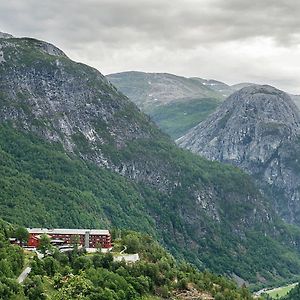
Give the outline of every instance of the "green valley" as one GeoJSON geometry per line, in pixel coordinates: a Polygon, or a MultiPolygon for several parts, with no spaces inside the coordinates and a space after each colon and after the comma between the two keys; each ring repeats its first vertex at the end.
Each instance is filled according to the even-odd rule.
{"type": "Polygon", "coordinates": [[[220,104],[221,100],[214,98],[204,98],[200,99],[188,99],[175,101],[167,104],[163,106],[156,107],[151,110],[148,113],[156,124],[161,128],[161,130],[171,136],[171,138],[175,140],[183,135],[190,129],[195,126],[200,122],[206,119],[208,115],[215,111],[220,104]]]}

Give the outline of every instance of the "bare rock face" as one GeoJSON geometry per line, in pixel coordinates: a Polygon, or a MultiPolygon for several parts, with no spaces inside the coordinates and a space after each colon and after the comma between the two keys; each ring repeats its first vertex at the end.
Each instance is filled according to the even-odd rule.
{"type": "Polygon", "coordinates": [[[184,136],[177,140],[177,144],[211,160],[215,160],[231,164],[240,168],[253,175],[266,194],[270,195],[275,201],[275,206],[279,214],[288,222],[300,224],[300,197],[299,193],[300,181],[299,166],[300,152],[299,148],[300,126],[300,112],[288,94],[269,86],[257,86],[247,87],[235,93],[228,98],[219,109],[206,120],[192,129],[184,136]]]}
{"type": "Polygon", "coordinates": [[[149,171],[145,166],[145,162],[139,161],[121,162],[112,158],[110,147],[124,148],[126,143],[138,139],[150,139],[154,134],[162,135],[148,120],[128,99],[114,88],[99,71],[85,65],[71,61],[62,51],[53,45],[45,42],[29,38],[0,40],[0,122],[10,122],[51,142],[61,144],[68,153],[78,155],[82,158],[112,170],[139,181],[148,180],[151,184],[165,186],[168,182],[156,172],[149,172],[153,164],[148,162],[149,171]]]}
{"type": "MultiPolygon", "coordinates": [[[[155,229],[167,246],[173,249],[175,254],[185,255],[192,262],[202,267],[204,265],[223,273],[249,277],[257,271],[257,265],[276,274],[281,270],[282,262],[286,263],[286,257],[272,257],[272,265],[266,267],[261,262],[265,260],[261,254],[265,248],[280,244],[283,240],[292,249],[293,257],[297,257],[300,247],[300,243],[297,235],[290,235],[269,204],[256,187],[249,176],[234,168],[207,161],[180,149],[166,136],[125,96],[121,93],[98,71],[88,66],[70,60],[62,51],[47,43],[28,38],[14,39],[0,39],[0,130],[7,127],[25,136],[28,143],[38,143],[56,148],[70,159],[85,164],[95,172],[104,171],[107,175],[97,188],[105,187],[107,198],[112,193],[117,196],[113,208],[106,209],[107,215],[119,219],[123,193],[117,192],[123,187],[118,185],[116,179],[111,180],[109,175],[124,180],[125,186],[136,192],[124,207],[124,213],[130,217],[150,215],[151,219],[150,229],[155,229]],[[255,241],[264,241],[263,248],[255,241]],[[238,256],[242,263],[234,264],[238,256]],[[218,262],[224,262],[221,269],[218,262]]],[[[288,140],[292,140],[296,133],[288,128],[294,128],[296,122],[290,117],[291,126],[278,126],[283,138],[288,134],[288,140]]],[[[223,127],[232,117],[225,113],[223,120],[223,127]]],[[[105,208],[106,198],[94,199],[105,208]]],[[[248,127],[239,125],[239,130],[243,129],[246,133],[248,127]]],[[[13,143],[8,146],[8,151],[16,146],[13,143]]],[[[37,147],[36,160],[41,158],[37,147]]],[[[47,156],[40,159],[48,164],[47,156]]],[[[86,206],[84,200],[78,209],[86,206]]],[[[16,150],[16,167],[19,158],[16,150]]],[[[35,165],[31,156],[30,165],[35,165]]],[[[120,220],[121,226],[128,226],[120,220]]],[[[248,122],[242,118],[240,122],[248,122]]],[[[1,155],[0,162],[4,163],[1,155]]],[[[276,140],[272,141],[276,147],[276,140]]]]}

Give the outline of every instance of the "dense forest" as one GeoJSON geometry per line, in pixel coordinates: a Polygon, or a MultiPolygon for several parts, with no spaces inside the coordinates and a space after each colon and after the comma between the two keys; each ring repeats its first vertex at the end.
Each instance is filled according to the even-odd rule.
{"type": "MultiPolygon", "coordinates": [[[[19,132],[9,126],[0,126],[0,184],[1,188],[0,201],[1,214],[3,218],[14,223],[31,227],[37,226],[60,227],[96,227],[101,228],[114,226],[125,229],[134,229],[150,234],[159,240],[165,241],[168,247],[177,258],[182,259],[184,255],[200,269],[204,269],[203,263],[211,270],[222,274],[234,272],[251,281],[256,281],[254,268],[266,278],[272,278],[271,274],[265,270],[277,267],[280,277],[292,276],[292,272],[296,273],[300,263],[299,259],[293,254],[292,250],[288,251],[277,242],[266,237],[259,237],[255,231],[247,233],[247,240],[243,241],[248,250],[243,255],[244,264],[239,261],[230,259],[232,249],[234,244],[239,245],[238,237],[230,233],[229,225],[217,226],[207,219],[204,225],[209,232],[211,239],[201,239],[199,242],[202,248],[201,252],[193,254],[189,251],[183,250],[180,244],[176,243],[176,237],[171,236],[165,230],[161,233],[155,229],[155,221],[147,212],[146,207],[155,213],[162,203],[169,205],[164,195],[157,193],[143,185],[132,185],[128,179],[83,161],[69,158],[60,146],[46,143],[32,135],[19,132]],[[272,244],[273,256],[269,256],[269,248],[272,244]],[[222,243],[216,236],[223,236],[222,243]],[[127,213],[130,208],[130,214],[127,213]]],[[[238,181],[243,187],[247,177],[231,168],[225,169],[218,169],[218,163],[215,169],[210,169],[208,176],[214,176],[228,191],[238,188],[238,181]],[[226,170],[231,173],[236,186],[226,180],[222,172],[226,170]]],[[[173,210],[165,210],[165,214],[159,213],[160,224],[167,224],[171,221],[175,229],[182,230],[182,223],[175,214],[173,210]]],[[[238,218],[248,207],[247,203],[239,203],[239,208],[234,210],[234,215],[227,215],[228,221],[232,218],[238,218]]],[[[182,155],[184,164],[192,163],[182,150],[175,150],[182,155]]],[[[173,196],[174,205],[180,205],[181,195],[180,193],[173,196]]],[[[189,232],[184,232],[184,238],[193,233],[194,228],[190,227],[189,232]]],[[[298,233],[291,228],[291,234],[298,233]]],[[[198,167],[205,167],[203,160],[203,165],[198,167]]],[[[237,245],[236,251],[240,250],[237,245]]]]}
{"type": "Polygon", "coordinates": [[[255,186],[250,176],[235,168],[206,160],[179,148],[164,134],[99,72],[91,67],[70,60],[61,50],[45,42],[27,38],[10,38],[0,41],[5,62],[0,64],[0,217],[9,222],[29,227],[114,228],[131,229],[151,235],[178,259],[186,259],[200,270],[208,269],[218,274],[239,278],[246,283],[269,282],[280,279],[292,278],[300,273],[300,230],[284,224],[276,215],[269,202],[255,186]]]}
{"type": "Polygon", "coordinates": [[[18,246],[8,244],[8,237],[15,234],[15,228],[1,220],[0,271],[0,299],[7,299],[29,300],[56,299],[66,300],[70,299],[99,300],[107,300],[158,299],[176,297],[180,299],[185,299],[186,295],[213,297],[218,300],[249,300],[253,298],[246,288],[237,288],[235,284],[224,277],[217,276],[207,272],[200,272],[190,265],[183,261],[178,262],[148,235],[144,235],[131,231],[113,231],[115,246],[113,253],[104,254],[100,252],[93,254],[87,254],[75,247],[71,252],[61,253],[49,245],[47,255],[39,260],[36,255],[26,253],[18,246]],[[133,264],[127,264],[123,262],[114,262],[113,257],[122,249],[126,244],[128,253],[139,253],[141,260],[133,264]],[[20,274],[24,265],[31,266],[32,270],[29,276],[21,286],[16,281],[16,277],[20,274]]]}

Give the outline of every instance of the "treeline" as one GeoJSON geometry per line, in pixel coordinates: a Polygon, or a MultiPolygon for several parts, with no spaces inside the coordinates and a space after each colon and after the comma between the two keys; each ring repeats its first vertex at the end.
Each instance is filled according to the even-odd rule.
{"type": "Polygon", "coordinates": [[[280,300],[299,300],[300,298],[300,285],[298,284],[297,286],[290,291],[287,295],[287,296],[280,298],[280,300]]]}
{"type": "MultiPolygon", "coordinates": [[[[176,258],[185,258],[201,269],[205,267],[219,274],[235,274],[252,283],[257,281],[258,273],[270,282],[274,278],[270,270],[276,269],[281,278],[289,278],[298,273],[300,262],[293,249],[283,248],[280,243],[257,233],[268,231],[268,228],[259,228],[252,232],[246,231],[246,239],[242,240],[237,234],[233,234],[232,225],[243,217],[245,211],[250,211],[249,203],[242,197],[234,197],[229,201],[225,201],[227,196],[233,194],[238,190],[242,193],[251,193],[252,185],[247,184],[247,176],[234,169],[221,166],[195,157],[168,144],[156,143],[134,143],[124,151],[129,157],[138,152],[143,161],[143,153],[150,153],[155,156],[160,146],[165,145],[160,151],[162,156],[172,157],[170,174],[178,173],[179,169],[173,170],[173,166],[180,164],[181,168],[190,175],[181,178],[182,186],[170,197],[141,184],[133,184],[126,178],[78,159],[70,159],[60,146],[47,143],[30,134],[19,131],[8,125],[0,125],[0,217],[10,222],[27,226],[68,227],[72,228],[91,227],[105,228],[109,226],[136,230],[150,234],[163,242],[176,258]],[[186,222],[179,215],[184,200],[184,207],[191,213],[195,211],[194,203],[187,198],[187,192],[191,184],[200,173],[204,182],[218,182],[223,207],[221,211],[226,212],[226,223],[218,224],[206,216],[205,210],[199,210],[195,215],[201,224],[186,226],[186,222]],[[206,233],[200,239],[198,226],[206,233]],[[189,245],[197,244],[196,249],[191,250],[189,245]],[[241,242],[248,251],[243,251],[240,246],[241,242]],[[273,256],[269,255],[270,246],[273,250],[273,256]],[[155,221],[154,216],[160,216],[155,221]],[[234,257],[241,257],[238,261],[234,257]]],[[[282,227],[283,232],[288,230],[282,227]]]]}
{"type": "Polygon", "coordinates": [[[18,246],[14,246],[10,244],[9,239],[10,236],[14,235],[16,229],[7,223],[0,219],[0,299],[20,299],[16,297],[22,294],[22,287],[17,283],[16,278],[21,272],[24,265],[24,261],[25,257],[22,249],[18,246]]]}
{"type": "MultiPolygon", "coordinates": [[[[124,231],[120,233],[112,232],[115,237],[122,237],[115,239],[115,250],[118,251],[127,246],[126,252],[140,254],[140,261],[130,265],[123,262],[114,262],[112,253],[105,254],[98,252],[93,255],[86,254],[83,250],[79,250],[75,247],[73,251],[65,253],[53,251],[53,255],[49,255],[42,259],[38,259],[36,255],[30,263],[32,271],[22,286],[16,283],[16,279],[24,265],[24,256],[21,247],[9,245],[7,240],[10,233],[2,234],[1,254],[0,265],[7,264],[7,273],[1,273],[0,299],[37,300],[55,299],[60,300],[78,299],[85,300],[112,300],[151,299],[155,297],[159,299],[168,299],[186,291],[193,293],[198,296],[203,294],[212,296],[217,300],[247,300],[253,299],[249,291],[245,288],[239,288],[231,281],[223,277],[214,275],[208,272],[200,272],[190,265],[184,262],[178,262],[155,241],[149,236],[130,231],[124,231]]],[[[4,270],[1,266],[0,273],[4,270]]]]}
{"type": "Polygon", "coordinates": [[[33,296],[28,294],[29,300],[40,299],[44,294],[45,300],[47,295],[52,299],[57,299],[116,300],[143,299],[143,297],[156,296],[160,298],[169,298],[181,291],[192,290],[199,293],[204,292],[213,296],[218,300],[253,299],[248,290],[244,288],[240,289],[232,282],[226,278],[214,275],[208,272],[200,272],[190,265],[184,262],[177,263],[171,255],[149,236],[139,234],[135,232],[122,232],[122,238],[116,241],[116,247],[120,250],[126,244],[128,253],[139,253],[141,260],[134,264],[128,264],[124,262],[114,262],[112,254],[97,253],[91,256],[79,251],[73,251],[66,254],[57,252],[52,257],[48,256],[42,260],[35,258],[32,264],[32,271],[31,278],[25,283],[25,287],[34,285],[41,294],[33,296]]]}

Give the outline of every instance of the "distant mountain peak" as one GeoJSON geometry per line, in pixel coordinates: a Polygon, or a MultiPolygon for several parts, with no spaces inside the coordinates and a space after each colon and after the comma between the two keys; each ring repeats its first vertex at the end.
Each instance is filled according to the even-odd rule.
{"type": "Polygon", "coordinates": [[[300,196],[299,192],[300,184],[299,168],[300,148],[300,114],[299,110],[288,94],[269,85],[252,85],[239,90],[226,99],[217,111],[206,120],[193,128],[176,142],[181,146],[188,149],[209,159],[229,163],[238,167],[253,175],[259,185],[264,185],[263,189],[274,201],[279,214],[288,222],[300,224],[300,196]]]}
{"type": "MultiPolygon", "coordinates": [[[[258,134],[262,134],[263,128],[266,124],[277,124],[277,127],[289,128],[289,132],[294,135],[299,133],[300,125],[300,112],[288,94],[269,85],[253,85],[245,87],[229,96],[223,103],[216,112],[211,115],[208,119],[194,127],[184,136],[177,140],[179,145],[201,154],[213,160],[232,161],[236,164],[245,160],[245,156],[239,156],[240,150],[235,147],[242,147],[244,153],[246,146],[251,148],[252,143],[256,143],[255,139],[258,134]],[[224,148],[227,143],[229,148],[227,150],[224,148]],[[232,150],[237,155],[233,155],[232,150]],[[246,143],[245,139],[249,140],[246,143]]],[[[287,136],[284,138],[291,138],[291,136],[287,136]]],[[[267,133],[263,133],[265,138],[267,133]]],[[[254,159],[252,153],[251,157],[254,159]]]]}

